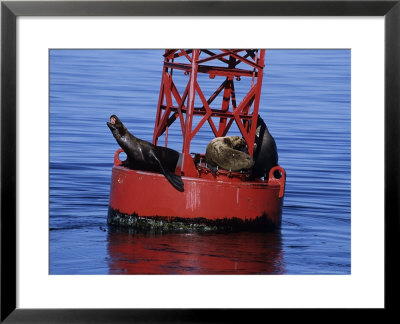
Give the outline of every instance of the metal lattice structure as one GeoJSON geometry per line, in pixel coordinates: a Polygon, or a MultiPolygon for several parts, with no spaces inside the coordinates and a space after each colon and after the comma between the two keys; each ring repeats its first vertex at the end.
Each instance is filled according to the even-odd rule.
{"type": "Polygon", "coordinates": [[[157,145],[159,137],[164,135],[167,144],[168,129],[174,121],[179,121],[181,130],[183,142],[181,159],[176,167],[187,176],[192,176],[196,175],[196,169],[190,154],[190,142],[207,121],[215,137],[226,136],[233,123],[235,122],[241,134],[246,141],[250,155],[252,155],[259,107],[264,65],[265,50],[253,49],[220,49],[216,50],[202,49],[166,49],[164,55],[164,63],[153,138],[153,144],[157,145]],[[202,89],[198,83],[198,74],[208,74],[210,79],[221,78],[221,83],[207,99],[202,89]],[[251,83],[247,92],[239,103],[235,91],[235,83],[245,77],[251,78],[251,83]],[[180,70],[189,76],[184,91],[180,93],[173,79],[173,70],[180,70]],[[221,106],[217,107],[215,99],[222,94],[223,98],[221,106]],[[193,116],[201,116],[200,121],[195,125],[193,116]],[[217,117],[220,122],[214,122],[213,118],[217,117]]]}

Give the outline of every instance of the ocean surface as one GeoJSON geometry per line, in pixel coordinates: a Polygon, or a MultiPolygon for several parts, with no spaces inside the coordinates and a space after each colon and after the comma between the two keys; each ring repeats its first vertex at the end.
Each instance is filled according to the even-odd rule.
{"type": "MultiPolygon", "coordinates": [[[[260,114],[266,123],[278,146],[279,164],[287,171],[287,178],[281,229],[268,233],[201,233],[139,234],[107,226],[107,215],[112,166],[114,153],[119,147],[106,125],[110,115],[116,114],[135,136],[151,142],[161,79],[163,50],[50,50],[49,55],[50,77],[50,133],[50,198],[49,232],[50,274],[238,274],[347,275],[351,273],[351,141],[351,50],[267,50],[260,106],[260,114]]],[[[206,127],[192,140],[191,151],[204,153],[206,145],[212,137],[210,129],[206,127]]],[[[181,151],[181,138],[171,128],[167,146],[181,151]]],[[[212,90],[215,81],[207,78],[201,85],[212,90]]],[[[235,85],[239,101],[242,92],[240,82],[235,85]]],[[[178,89],[185,81],[185,77],[177,77],[178,89]]]]}

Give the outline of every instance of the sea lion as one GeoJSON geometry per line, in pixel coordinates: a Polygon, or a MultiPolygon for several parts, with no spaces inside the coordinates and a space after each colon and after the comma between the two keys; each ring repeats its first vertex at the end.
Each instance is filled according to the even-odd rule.
{"type": "Polygon", "coordinates": [[[217,166],[223,169],[231,171],[236,171],[249,169],[253,166],[254,162],[252,157],[247,153],[247,147],[246,143],[244,139],[238,136],[228,136],[226,137],[217,137],[210,141],[206,149],[206,159],[207,163],[212,167],[216,167],[217,166]]]}
{"type": "Polygon", "coordinates": [[[117,142],[127,155],[127,160],[123,162],[123,165],[129,168],[137,170],[158,172],[163,174],[172,185],[179,191],[184,191],[184,185],[180,176],[179,176],[174,173],[179,157],[179,153],[172,149],[154,145],[146,141],[140,139],[132,135],[123,124],[116,115],[112,115],[109,122],[107,124],[117,142]]]}
{"type": "Polygon", "coordinates": [[[266,125],[261,116],[258,116],[257,123],[254,146],[254,150],[253,157],[255,162],[252,171],[253,178],[268,177],[271,168],[278,165],[278,155],[276,143],[274,139],[270,133],[266,125]]]}

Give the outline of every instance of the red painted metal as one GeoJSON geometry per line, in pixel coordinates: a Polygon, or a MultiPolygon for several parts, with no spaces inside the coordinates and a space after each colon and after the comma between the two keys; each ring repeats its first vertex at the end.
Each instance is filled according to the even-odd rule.
{"type": "Polygon", "coordinates": [[[183,156],[176,170],[187,176],[196,177],[198,175],[190,157],[190,143],[207,121],[216,137],[226,136],[234,121],[248,145],[250,155],[252,155],[259,107],[264,64],[265,50],[234,49],[230,50],[222,49],[217,55],[216,51],[194,49],[192,50],[165,50],[164,59],[164,64],[153,137],[153,144],[157,145],[159,137],[163,135],[173,122],[178,119],[181,125],[183,141],[182,154],[183,156]],[[197,80],[198,73],[208,74],[210,78],[222,77],[222,83],[207,100],[197,80]],[[252,77],[252,82],[250,88],[240,103],[236,102],[235,81],[240,81],[242,77],[252,77]],[[175,69],[184,71],[190,74],[188,82],[184,92],[180,94],[173,80],[173,73],[175,69]],[[216,107],[213,102],[223,90],[222,107],[216,107]],[[226,63],[226,67],[215,65],[205,65],[201,63],[215,63],[216,61],[226,63]],[[193,115],[203,116],[197,125],[193,125],[193,115]],[[220,117],[218,128],[211,117],[220,117]],[[195,102],[196,93],[200,99],[200,103],[195,102]],[[173,62],[179,57],[183,62],[173,62]],[[240,64],[244,65],[244,68],[236,68],[240,64]],[[178,105],[173,105],[173,97],[178,105]],[[207,56],[200,59],[200,54],[207,56]]]}
{"type": "Polygon", "coordinates": [[[226,136],[233,123],[235,122],[241,134],[246,141],[251,155],[253,151],[258,114],[264,64],[265,50],[233,49],[210,50],[206,49],[171,49],[165,50],[162,76],[152,144],[157,145],[160,137],[164,136],[165,146],[168,140],[168,129],[175,120],[179,123],[182,135],[182,151],[174,173],[182,176],[184,184],[184,192],[175,191],[162,174],[128,169],[122,166],[119,157],[120,149],[115,153],[110,197],[110,209],[120,215],[136,215],[142,217],[161,217],[165,220],[182,219],[203,219],[211,221],[236,219],[245,222],[252,221],[263,217],[276,226],[280,226],[286,176],[284,169],[278,166],[271,170],[268,179],[250,179],[250,173],[219,170],[215,173],[208,168],[203,154],[190,154],[190,143],[202,127],[208,122],[215,137],[226,136]],[[198,81],[198,74],[208,74],[210,78],[222,78],[221,83],[207,100],[198,81]],[[251,77],[250,88],[239,103],[237,98],[235,83],[244,77],[251,77]],[[187,84],[180,93],[173,79],[173,70],[182,70],[188,77],[187,84]],[[221,105],[217,108],[215,100],[221,93],[223,97],[221,105]],[[201,116],[201,120],[194,124],[194,117],[201,116]],[[276,179],[274,171],[278,171],[281,176],[276,179]],[[219,118],[219,124],[214,123],[213,118],[219,118]]]}
{"type": "Polygon", "coordinates": [[[285,182],[285,171],[278,166],[271,170],[268,180],[244,181],[240,178],[243,174],[220,170],[217,174],[201,172],[202,177],[183,177],[185,188],[184,192],[180,192],[171,188],[171,185],[162,174],[128,169],[122,166],[118,156],[122,150],[118,150],[115,155],[112,177],[110,200],[110,206],[123,214],[130,215],[135,214],[145,217],[160,216],[166,219],[181,218],[202,218],[213,221],[220,219],[227,219],[236,218],[244,221],[248,221],[266,214],[274,224],[279,225],[285,182]],[[277,180],[274,176],[274,170],[282,171],[282,177],[277,180]]]}

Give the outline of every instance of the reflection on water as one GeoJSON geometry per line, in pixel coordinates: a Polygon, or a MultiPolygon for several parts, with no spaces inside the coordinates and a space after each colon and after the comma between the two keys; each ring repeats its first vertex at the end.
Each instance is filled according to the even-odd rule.
{"type": "Polygon", "coordinates": [[[125,229],[110,229],[108,234],[109,274],[283,274],[284,270],[281,245],[281,235],[279,231],[267,233],[202,233],[190,233],[186,234],[178,233],[159,234],[155,233],[134,233],[125,229]]]}

